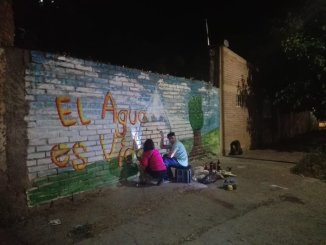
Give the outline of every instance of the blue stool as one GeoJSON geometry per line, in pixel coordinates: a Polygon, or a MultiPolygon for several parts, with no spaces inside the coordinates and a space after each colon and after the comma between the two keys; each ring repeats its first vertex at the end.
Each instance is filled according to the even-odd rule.
{"type": "Polygon", "coordinates": [[[176,168],[175,171],[175,178],[177,183],[190,183],[192,178],[192,174],[191,165],[189,165],[185,168],[176,168]]]}

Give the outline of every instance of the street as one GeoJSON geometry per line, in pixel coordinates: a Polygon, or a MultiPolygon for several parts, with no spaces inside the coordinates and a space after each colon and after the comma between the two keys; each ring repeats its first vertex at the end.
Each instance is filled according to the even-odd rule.
{"type": "MultiPolygon", "coordinates": [[[[232,167],[232,172],[237,175],[238,186],[237,190],[227,191],[221,188],[223,181],[219,180],[213,184],[205,185],[195,182],[190,184],[168,183],[158,186],[136,187],[134,182],[125,183],[112,187],[106,187],[97,191],[80,194],[73,197],[55,201],[51,204],[46,204],[31,210],[30,217],[13,227],[11,234],[24,244],[185,244],[326,244],[326,195],[326,183],[317,179],[291,174],[290,169],[297,160],[301,157],[303,153],[281,153],[274,151],[251,151],[239,158],[224,157],[220,159],[222,168],[232,167]],[[59,220],[61,224],[48,224],[52,220],[59,220]]],[[[192,162],[193,166],[203,165],[211,159],[198,159],[192,162]]]]}

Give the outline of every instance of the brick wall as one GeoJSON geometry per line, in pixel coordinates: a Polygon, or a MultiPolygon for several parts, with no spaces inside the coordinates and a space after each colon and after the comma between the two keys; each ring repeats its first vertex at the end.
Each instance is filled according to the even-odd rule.
{"type": "Polygon", "coordinates": [[[287,113],[281,114],[276,111],[270,112],[264,110],[264,106],[258,104],[252,100],[247,100],[252,79],[252,71],[247,61],[226,47],[220,47],[220,69],[221,111],[221,154],[228,154],[230,151],[230,143],[235,140],[239,140],[244,150],[255,148],[265,147],[273,143],[286,139],[317,129],[317,125],[316,120],[311,112],[287,113]],[[271,114],[266,118],[265,113],[271,114]],[[250,105],[245,102],[251,101],[250,105]]]}
{"type": "Polygon", "coordinates": [[[247,62],[241,57],[226,47],[220,47],[220,79],[221,101],[221,149],[222,153],[225,154],[229,153],[230,149],[230,143],[235,140],[239,140],[243,149],[246,150],[250,148],[250,135],[248,129],[248,110],[245,104],[241,104],[241,96],[245,91],[245,90],[248,85],[248,78],[249,70],[247,62]]]}
{"type": "Polygon", "coordinates": [[[193,146],[193,131],[189,122],[188,107],[189,99],[193,96],[200,96],[202,100],[202,108],[204,116],[204,124],[201,130],[202,142],[207,153],[219,154],[219,105],[218,90],[209,86],[203,81],[192,80],[147,72],[63,56],[33,51],[31,56],[32,60],[25,77],[26,100],[29,108],[26,118],[28,137],[27,160],[28,176],[33,186],[28,191],[29,205],[37,204],[82,191],[92,189],[105,184],[114,183],[121,179],[136,173],[135,166],[127,161],[137,147],[147,138],[152,138],[158,148],[160,139],[159,131],[163,130],[165,134],[172,130],[184,144],[189,152],[193,146]]]}

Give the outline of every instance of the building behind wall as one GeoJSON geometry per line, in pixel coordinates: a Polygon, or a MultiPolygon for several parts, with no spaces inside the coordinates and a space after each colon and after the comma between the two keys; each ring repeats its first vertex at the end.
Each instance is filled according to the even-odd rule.
{"type": "Polygon", "coordinates": [[[248,128],[248,123],[249,115],[246,103],[246,97],[247,99],[249,89],[248,82],[251,78],[247,61],[226,47],[222,46],[219,49],[219,75],[220,97],[220,102],[221,108],[220,115],[221,134],[220,138],[221,144],[221,153],[224,155],[230,151],[230,145],[232,141],[237,140],[241,142],[241,146],[245,151],[251,148],[251,137],[248,128]]]}
{"type": "Polygon", "coordinates": [[[220,102],[220,144],[221,154],[226,155],[230,152],[230,146],[231,142],[236,140],[240,141],[241,146],[244,151],[257,148],[265,147],[271,144],[317,129],[316,118],[309,111],[299,112],[280,113],[278,109],[273,107],[271,101],[266,98],[262,101],[252,96],[257,92],[252,90],[252,85],[257,82],[254,77],[255,71],[254,67],[243,58],[228,48],[221,45],[219,49],[219,62],[215,66],[219,71],[214,74],[219,74],[220,102]]]}

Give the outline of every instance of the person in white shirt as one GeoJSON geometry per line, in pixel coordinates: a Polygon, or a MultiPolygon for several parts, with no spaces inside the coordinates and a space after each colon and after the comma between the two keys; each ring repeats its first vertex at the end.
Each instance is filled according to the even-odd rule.
{"type": "Polygon", "coordinates": [[[170,144],[166,145],[164,143],[164,134],[161,130],[160,132],[161,136],[161,142],[160,147],[163,149],[167,149],[169,150],[168,154],[164,155],[163,158],[164,163],[166,166],[169,179],[173,179],[173,174],[171,170],[171,167],[176,168],[180,168],[180,169],[189,167],[188,166],[188,157],[187,152],[184,146],[181,142],[177,140],[174,132],[171,132],[167,134],[167,138],[168,138],[170,144]]]}

